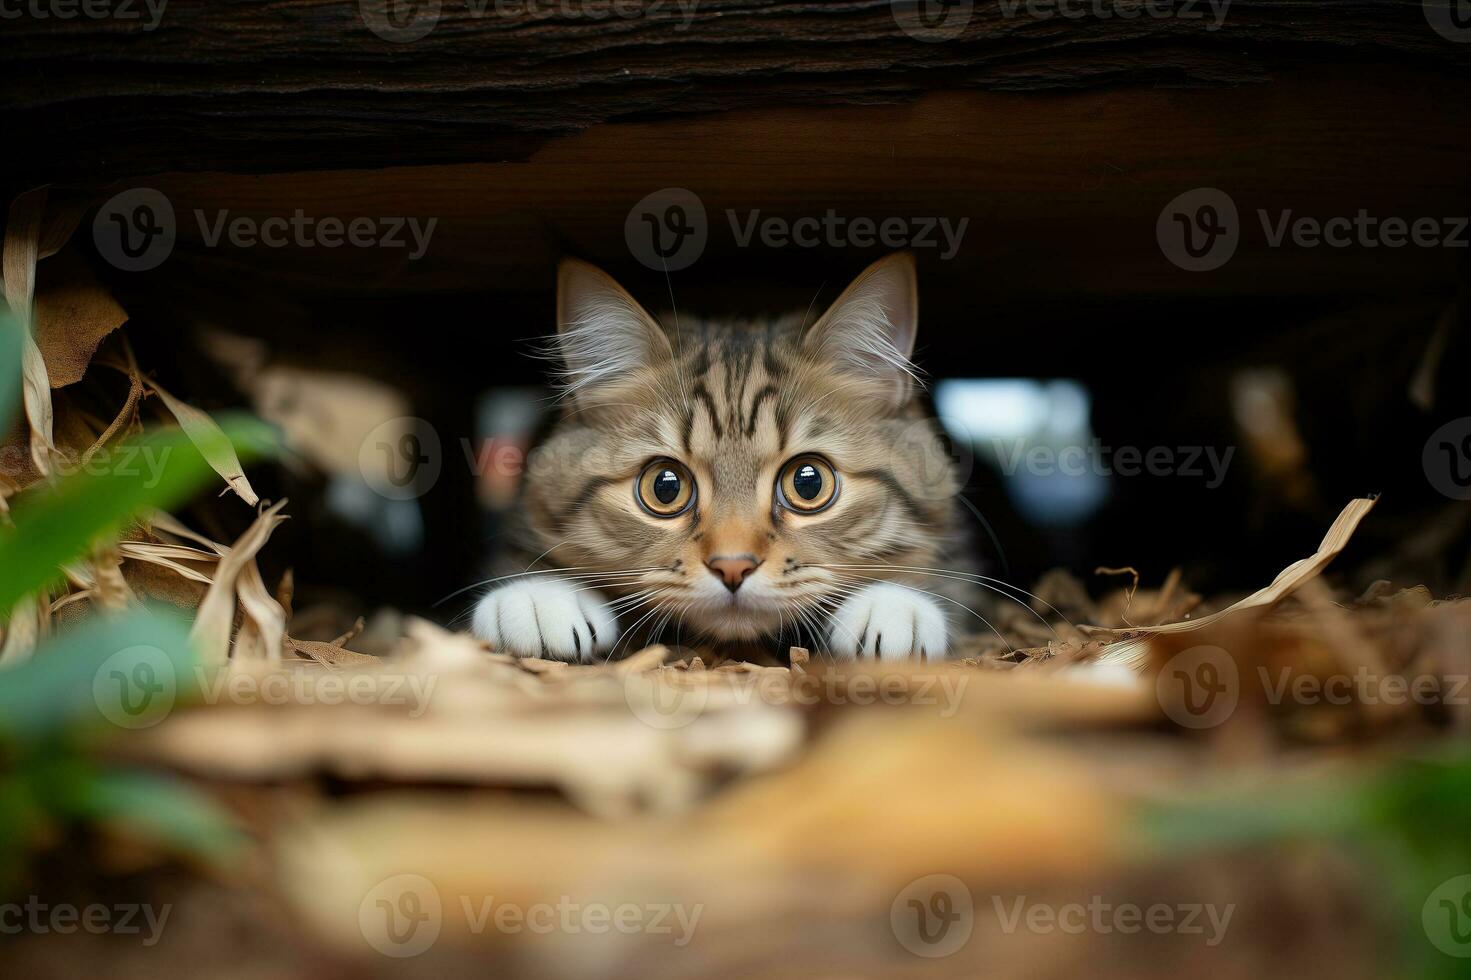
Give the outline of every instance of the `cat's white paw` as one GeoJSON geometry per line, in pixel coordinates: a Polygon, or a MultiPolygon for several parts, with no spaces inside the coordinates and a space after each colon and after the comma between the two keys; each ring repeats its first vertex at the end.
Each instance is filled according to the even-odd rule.
{"type": "Polygon", "coordinates": [[[553,576],[537,576],[506,584],[491,591],[478,602],[472,617],[471,630],[476,637],[487,642],[497,651],[524,657],[538,657],[575,662],[591,662],[597,654],[605,653],[616,638],[616,619],[604,600],[593,590],[576,586],[553,576]]]}
{"type": "Polygon", "coordinates": [[[845,600],[833,614],[829,639],[829,650],[836,656],[844,658],[873,658],[881,660],[920,659],[942,659],[946,654],[947,627],[944,613],[936,600],[922,592],[893,583],[879,582],[865,587],[845,600]]]}

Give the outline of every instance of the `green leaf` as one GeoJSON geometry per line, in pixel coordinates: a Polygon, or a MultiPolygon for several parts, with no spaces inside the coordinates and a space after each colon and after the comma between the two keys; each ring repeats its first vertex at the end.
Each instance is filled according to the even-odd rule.
{"type": "Polygon", "coordinates": [[[47,643],[27,662],[0,672],[0,898],[16,879],[30,850],[69,825],[102,823],[180,853],[214,861],[228,860],[244,840],[228,816],[210,800],[176,780],[144,773],[100,770],[90,759],[84,739],[110,730],[117,733],[161,723],[178,705],[198,699],[204,678],[188,634],[188,622],[176,614],[141,609],[119,616],[95,617],[47,643]]]}
{"type": "Polygon", "coordinates": [[[18,497],[13,508],[14,527],[0,528],[0,616],[19,600],[48,586],[61,578],[61,566],[84,555],[96,541],[114,536],[129,522],[147,509],[167,509],[183,501],[215,476],[205,456],[234,447],[240,457],[253,460],[274,451],[277,444],[273,429],[252,418],[237,416],[222,418],[219,435],[195,436],[195,442],[180,429],[159,430],[98,453],[88,464],[61,478],[54,487],[34,489],[18,497]]]}
{"type": "Polygon", "coordinates": [[[1341,770],[1288,784],[1265,782],[1251,791],[1146,806],[1131,825],[1142,830],[1148,843],[1163,854],[1314,842],[1331,847],[1336,853],[1356,855],[1378,885],[1376,895],[1382,921],[1401,933],[1398,975],[1431,978],[1466,976],[1462,965],[1428,943],[1421,917],[1423,905],[1437,888],[1471,872],[1471,838],[1465,831],[1471,823],[1471,754],[1462,742],[1453,743],[1351,770],[1341,770]]]}
{"type": "Polygon", "coordinates": [[[188,625],[182,618],[142,609],[118,617],[94,618],[44,645],[27,662],[0,672],[0,742],[28,743],[74,731],[94,730],[110,725],[122,729],[136,729],[158,723],[177,704],[199,694],[202,679],[198,671],[198,659],[188,637],[188,625]]]}
{"type": "Polygon", "coordinates": [[[8,432],[14,420],[19,403],[22,377],[21,361],[22,341],[20,322],[10,314],[0,311],[0,439],[8,432]]]}
{"type": "Polygon", "coordinates": [[[237,853],[245,839],[227,813],[212,800],[174,778],[138,772],[100,772],[80,788],[81,796],[69,810],[77,817],[118,827],[170,849],[214,861],[225,861],[237,853]]]}

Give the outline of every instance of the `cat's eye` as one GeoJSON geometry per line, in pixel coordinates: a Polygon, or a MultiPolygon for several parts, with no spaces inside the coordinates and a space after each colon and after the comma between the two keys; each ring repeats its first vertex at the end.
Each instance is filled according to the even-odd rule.
{"type": "Polygon", "coordinates": [[[639,477],[636,487],[636,499],[645,510],[657,517],[674,517],[684,512],[692,504],[695,493],[695,480],[686,467],[674,460],[660,459],[646,466],[639,477]]]}
{"type": "Polygon", "coordinates": [[[778,499],[781,504],[794,511],[801,513],[814,513],[830,506],[837,496],[838,486],[837,474],[828,462],[820,457],[812,455],[797,456],[785,464],[778,478],[778,499]]]}

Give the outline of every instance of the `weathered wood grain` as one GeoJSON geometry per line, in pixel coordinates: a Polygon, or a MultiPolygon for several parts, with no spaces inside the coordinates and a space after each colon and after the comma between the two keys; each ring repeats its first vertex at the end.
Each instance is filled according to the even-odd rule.
{"type": "Polygon", "coordinates": [[[130,0],[140,19],[7,19],[0,61],[7,144],[25,151],[6,154],[0,172],[10,183],[110,173],[122,177],[171,170],[269,171],[526,158],[547,138],[611,120],[665,118],[751,107],[894,104],[937,90],[1050,91],[1140,84],[1165,87],[1249,85],[1304,63],[1403,66],[1463,79],[1471,62],[1471,45],[1451,43],[1431,29],[1419,4],[1388,0],[1231,2],[1219,24],[1204,0],[1191,10],[1201,17],[1155,17],[1128,0],[1106,17],[1035,16],[1012,1],[956,5],[970,15],[958,37],[928,44],[904,33],[888,0],[825,3],[772,0],[693,0],[687,15],[671,0],[657,4],[618,0],[625,15],[592,18],[614,0],[559,0],[554,17],[510,0],[441,0],[432,31],[409,43],[392,43],[365,26],[373,9],[340,0],[277,0],[261,3],[173,0],[152,30],[143,0],[130,0]]]}

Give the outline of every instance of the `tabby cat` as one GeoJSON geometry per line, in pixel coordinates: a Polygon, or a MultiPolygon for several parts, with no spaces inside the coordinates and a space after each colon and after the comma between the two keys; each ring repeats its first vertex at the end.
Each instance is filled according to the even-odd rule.
{"type": "Polygon", "coordinates": [[[809,327],[801,315],[719,323],[672,315],[661,325],[607,274],[579,260],[566,260],[559,269],[555,355],[561,363],[564,413],[528,466],[522,516],[539,569],[502,578],[473,610],[472,631],[496,650],[587,663],[632,649],[661,632],[668,641],[780,649],[804,635],[838,658],[943,658],[950,630],[948,602],[916,586],[922,569],[944,568],[955,537],[955,482],[937,428],[917,404],[914,348],[917,307],[914,259],[902,252],[874,263],[809,327]]]}

